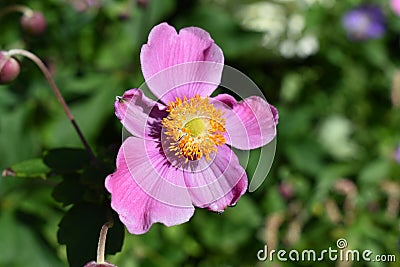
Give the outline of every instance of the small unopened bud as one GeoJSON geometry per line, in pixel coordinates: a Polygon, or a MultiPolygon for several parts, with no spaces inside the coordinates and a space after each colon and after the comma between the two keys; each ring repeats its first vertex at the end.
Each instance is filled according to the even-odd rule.
{"type": "Polygon", "coordinates": [[[2,51],[0,51],[0,84],[6,84],[12,82],[18,75],[20,71],[20,66],[18,61],[14,58],[9,56],[6,52],[2,51]]]}
{"type": "Polygon", "coordinates": [[[149,0],[137,0],[137,4],[139,7],[146,8],[148,6],[149,2],[149,0]]]}
{"type": "Polygon", "coordinates": [[[279,192],[283,199],[287,200],[291,199],[294,195],[294,190],[292,184],[288,183],[281,183],[279,186],[279,192]]]}
{"type": "Polygon", "coordinates": [[[121,21],[128,21],[130,18],[131,17],[129,13],[125,10],[123,11],[121,11],[118,16],[118,19],[121,21]]]}
{"type": "Polygon", "coordinates": [[[43,34],[45,32],[47,25],[46,20],[42,13],[38,12],[25,12],[21,19],[21,26],[24,31],[30,34],[35,36],[43,34]]]}
{"type": "Polygon", "coordinates": [[[83,267],[118,267],[114,265],[113,264],[106,262],[101,263],[97,263],[94,261],[88,263],[83,267]]]}

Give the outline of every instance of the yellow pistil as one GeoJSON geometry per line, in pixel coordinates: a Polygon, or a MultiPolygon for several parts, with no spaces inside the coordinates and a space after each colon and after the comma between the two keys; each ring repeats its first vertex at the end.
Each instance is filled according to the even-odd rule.
{"type": "Polygon", "coordinates": [[[219,151],[217,147],[223,145],[226,141],[224,137],[225,129],[225,120],[221,111],[217,109],[210,103],[208,98],[201,98],[198,94],[194,97],[188,100],[185,96],[183,99],[177,97],[174,102],[169,102],[167,108],[168,116],[161,121],[164,128],[164,132],[169,143],[169,150],[175,152],[176,157],[186,157],[186,162],[189,160],[197,160],[204,156],[206,160],[210,160],[210,154],[219,151]]]}
{"type": "Polygon", "coordinates": [[[200,134],[204,132],[205,126],[204,122],[202,118],[195,118],[186,123],[184,127],[187,129],[188,129],[192,136],[196,137],[200,135],[200,134]]]}

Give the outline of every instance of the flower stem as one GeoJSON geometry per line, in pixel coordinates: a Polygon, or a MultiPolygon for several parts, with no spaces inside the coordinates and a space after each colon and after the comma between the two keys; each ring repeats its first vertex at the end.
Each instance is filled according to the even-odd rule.
{"type": "Polygon", "coordinates": [[[98,244],[97,253],[97,257],[96,262],[99,264],[101,264],[105,262],[105,248],[106,240],[108,229],[112,227],[113,226],[113,222],[108,222],[104,224],[101,229],[98,244]]]}
{"type": "Polygon", "coordinates": [[[4,56],[2,61],[0,61],[0,72],[4,66],[9,58],[11,57],[6,53],[4,56]]]}
{"type": "Polygon", "coordinates": [[[12,6],[8,6],[1,10],[0,11],[0,18],[4,16],[9,13],[14,12],[20,12],[25,15],[30,15],[28,14],[33,13],[33,10],[26,6],[22,5],[10,5],[12,6]]]}
{"type": "Polygon", "coordinates": [[[20,55],[25,57],[29,59],[37,65],[42,72],[60,103],[64,110],[68,118],[72,124],[80,139],[86,150],[89,154],[92,159],[93,160],[97,159],[96,158],[86,139],[85,138],[76,121],[57,86],[56,85],[48,69],[45,65],[40,58],[39,58],[34,54],[26,50],[20,49],[12,49],[7,52],[8,56],[20,55]]]}

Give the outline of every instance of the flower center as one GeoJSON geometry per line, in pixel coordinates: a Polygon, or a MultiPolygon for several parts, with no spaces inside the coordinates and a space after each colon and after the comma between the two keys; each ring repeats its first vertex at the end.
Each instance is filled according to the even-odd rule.
{"type": "Polygon", "coordinates": [[[196,137],[203,133],[205,129],[205,124],[202,118],[195,118],[186,123],[184,127],[189,130],[190,134],[194,137],[196,137]]]}
{"type": "Polygon", "coordinates": [[[227,143],[224,137],[225,129],[225,120],[221,111],[217,109],[210,103],[208,98],[201,98],[198,94],[194,97],[188,100],[185,96],[183,99],[177,97],[175,101],[168,103],[167,108],[168,116],[161,121],[164,128],[164,132],[169,143],[169,150],[174,152],[177,157],[185,157],[186,161],[191,160],[197,160],[204,156],[206,160],[210,160],[210,154],[219,151],[217,147],[227,143]]]}

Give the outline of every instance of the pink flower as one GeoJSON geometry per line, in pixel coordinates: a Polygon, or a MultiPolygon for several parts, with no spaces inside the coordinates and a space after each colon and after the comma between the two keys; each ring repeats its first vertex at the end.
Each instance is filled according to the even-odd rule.
{"type": "Polygon", "coordinates": [[[390,3],[392,9],[394,13],[400,16],[400,0],[391,0],[390,3]]]}
{"type": "Polygon", "coordinates": [[[141,49],[141,66],[146,83],[159,102],[147,98],[140,89],[130,89],[115,101],[115,113],[126,129],[133,135],[125,139],[119,151],[116,162],[117,170],[106,178],[105,185],[112,197],[111,205],[131,233],[140,234],[147,232],[152,224],[158,222],[171,226],[186,222],[193,216],[195,206],[216,212],[223,212],[227,206],[235,205],[239,198],[245,193],[248,183],[246,173],[230,146],[245,150],[252,149],[266,145],[275,137],[278,117],[277,110],[260,97],[251,96],[238,103],[234,97],[226,94],[210,97],[211,93],[217,88],[221,80],[224,58],[222,51],[214,42],[206,31],[196,27],[183,28],[179,33],[165,22],[154,27],[150,33],[148,41],[141,49]]]}

